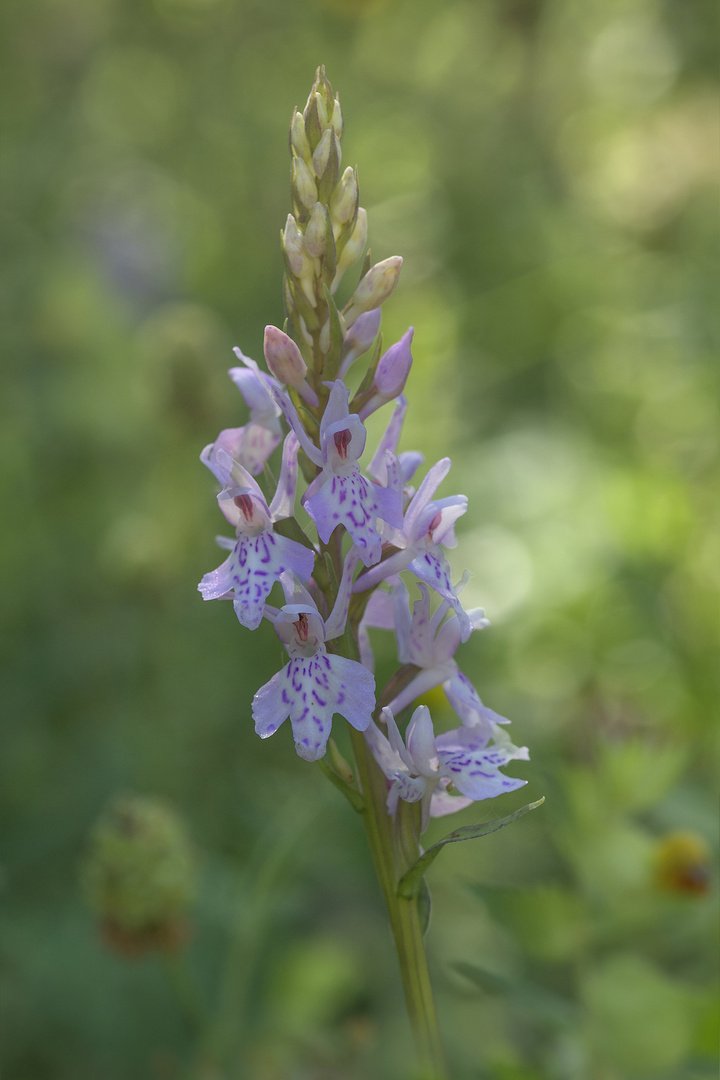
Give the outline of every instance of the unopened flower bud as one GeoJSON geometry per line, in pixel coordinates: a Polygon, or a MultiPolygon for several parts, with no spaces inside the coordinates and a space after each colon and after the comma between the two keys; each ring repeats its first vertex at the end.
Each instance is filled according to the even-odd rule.
{"type": "Polygon", "coordinates": [[[321,130],[324,131],[328,124],[328,118],[327,109],[324,98],[320,93],[316,92],[314,96],[315,104],[317,111],[318,118],[321,130]]]}
{"type": "Polygon", "coordinates": [[[268,324],[265,329],[263,347],[265,359],[269,370],[280,382],[293,386],[299,385],[305,378],[307,371],[307,366],[297,345],[290,337],[277,327],[268,324]]]}
{"type": "Polygon", "coordinates": [[[281,382],[295,388],[309,404],[318,405],[318,397],[306,381],[307,366],[297,345],[290,337],[277,327],[268,324],[265,329],[263,348],[265,358],[269,371],[281,382]]]}
{"type": "Polygon", "coordinates": [[[332,113],[330,119],[330,123],[338,138],[339,139],[343,138],[344,124],[339,98],[336,96],[334,103],[332,113]]]}
{"type": "Polygon", "coordinates": [[[302,158],[296,157],[292,159],[291,184],[293,194],[302,206],[310,210],[317,200],[317,188],[310,169],[302,158]]]}
{"type": "Polygon", "coordinates": [[[362,255],[367,241],[367,214],[363,207],[359,207],[357,213],[357,220],[351,236],[339,254],[335,277],[331,287],[331,292],[334,293],[344,273],[354,265],[362,255]]]}
{"type": "Polygon", "coordinates": [[[352,219],[358,201],[358,189],[356,172],[352,167],[348,166],[342,175],[332,195],[330,203],[330,210],[333,224],[339,226],[344,225],[352,219]]]}
{"type": "Polygon", "coordinates": [[[313,157],[313,168],[318,179],[318,197],[325,205],[329,202],[339,180],[342,154],[340,143],[332,128],[328,128],[317,147],[313,157]]]}
{"type": "Polygon", "coordinates": [[[291,152],[294,157],[298,157],[309,163],[312,157],[308,140],[305,131],[305,124],[303,116],[300,112],[295,111],[291,122],[290,131],[290,142],[291,152]]]}
{"type": "Polygon", "coordinates": [[[195,856],[183,826],[171,808],[159,799],[135,796],[125,796],[114,801],[103,814],[92,835],[89,850],[82,867],[83,886],[89,902],[102,921],[103,932],[108,943],[125,954],[136,954],[151,948],[174,949],[184,942],[186,935],[184,918],[195,891],[195,856]]]}
{"type": "Polygon", "coordinates": [[[353,295],[345,312],[346,324],[351,326],[360,314],[380,306],[392,293],[396,287],[403,260],[401,256],[393,256],[374,265],[360,281],[353,295]]]}
{"type": "Polygon", "coordinates": [[[313,170],[317,178],[321,178],[325,172],[329,159],[333,142],[337,138],[332,128],[327,128],[321,138],[312,156],[313,170]]]}
{"type": "Polygon", "coordinates": [[[411,326],[400,340],[391,346],[383,355],[378,362],[373,379],[371,397],[360,409],[358,414],[362,421],[378,408],[401,394],[408,376],[412,363],[411,344],[415,329],[411,326]]]}
{"type": "Polygon", "coordinates": [[[326,238],[327,216],[326,210],[320,202],[316,202],[312,210],[308,224],[306,228],[304,244],[309,255],[319,258],[325,254],[326,246],[326,238]]]}
{"type": "Polygon", "coordinates": [[[339,372],[339,378],[343,378],[352,363],[369,349],[376,337],[380,327],[381,317],[381,308],[376,308],[359,316],[345,336],[343,346],[343,357],[339,372]]]}
{"type": "Polygon", "coordinates": [[[286,254],[293,274],[297,277],[302,276],[304,262],[303,255],[303,237],[299,229],[296,221],[292,214],[288,214],[284,231],[283,232],[283,246],[286,254]]]}

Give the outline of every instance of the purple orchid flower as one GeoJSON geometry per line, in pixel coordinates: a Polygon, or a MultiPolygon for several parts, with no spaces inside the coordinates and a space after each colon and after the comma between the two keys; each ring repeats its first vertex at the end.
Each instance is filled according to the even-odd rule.
{"type": "Polygon", "coordinates": [[[290,657],[289,663],[272,677],[254,696],[252,710],[256,731],[262,739],[271,736],[289,716],[291,722],[297,753],[303,760],[314,761],[324,756],[334,713],[339,713],[355,728],[362,731],[370,724],[375,702],[375,679],[361,663],[327,652],[325,643],[344,633],[350,596],[352,575],[358,561],[357,551],[353,547],[346,557],[341,581],[333,611],[327,620],[323,620],[311,595],[287,574],[281,579],[287,602],[279,611],[266,604],[265,615],[272,622],[290,657]]]}
{"type": "Polygon", "coordinates": [[[237,539],[227,559],[215,570],[204,575],[198,587],[204,600],[232,597],[235,611],[241,624],[255,630],[262,620],[266,599],[273,585],[284,573],[292,572],[302,581],[308,581],[314,568],[315,553],[303,545],[274,532],[272,523],[292,514],[296,487],[298,440],[291,431],[285,439],[280,477],[274,498],[269,507],[260,488],[247,469],[238,463],[222,448],[217,449],[211,459],[205,460],[223,486],[217,500],[226,519],[236,528],[237,539]]]}
{"type": "Polygon", "coordinates": [[[461,641],[466,641],[473,629],[472,622],[462,606],[451,579],[449,564],[440,545],[451,548],[455,546],[454,523],[467,510],[467,496],[459,495],[437,500],[432,499],[433,494],[450,469],[451,459],[443,458],[431,468],[407,507],[401,530],[383,524],[381,531],[383,539],[398,550],[381,563],[362,574],[354,584],[353,591],[359,592],[371,587],[407,568],[432,587],[443,599],[447,600],[457,615],[461,626],[461,641]]]}
{"type": "Polygon", "coordinates": [[[388,730],[387,738],[373,722],[364,733],[376,761],[391,784],[387,800],[388,813],[394,814],[399,799],[410,802],[422,802],[421,832],[426,830],[430,817],[440,817],[464,808],[475,802],[515,790],[525,785],[525,780],[507,777],[499,769],[514,758],[528,760],[527,748],[487,746],[487,740],[478,729],[463,727],[435,736],[428,707],[420,705],[414,712],[408,725],[404,743],[391,710],[386,707],[381,711],[388,730]],[[452,795],[452,789],[458,789],[459,795],[452,795]]]}
{"type": "MultiPolygon", "coordinates": [[[[495,737],[495,725],[510,723],[507,719],[485,706],[468,678],[460,671],[454,656],[461,641],[462,627],[456,613],[448,615],[451,609],[448,600],[443,600],[431,617],[429,590],[423,582],[417,583],[422,596],[414,603],[411,615],[408,591],[399,577],[393,584],[391,594],[378,589],[371,597],[360,624],[361,660],[372,671],[373,663],[367,630],[371,627],[395,630],[399,662],[413,664],[421,670],[388,705],[395,715],[429,691],[441,685],[451,705],[465,726],[480,727],[487,738],[495,737]]],[[[474,630],[482,629],[490,624],[479,607],[467,613],[474,630]]]]}
{"type": "MultiPolygon", "coordinates": [[[[374,659],[368,631],[372,628],[394,631],[397,643],[398,659],[401,664],[411,663],[421,670],[387,705],[396,715],[424,694],[441,684],[451,706],[465,726],[481,728],[485,737],[510,744],[507,736],[499,732],[496,725],[510,723],[507,719],[485,705],[469,679],[460,671],[454,656],[461,639],[461,624],[455,613],[446,618],[450,609],[449,602],[443,601],[431,617],[429,593],[424,582],[417,583],[422,597],[414,603],[411,616],[409,597],[404,583],[398,575],[392,581],[392,591],[377,589],[371,596],[358,628],[358,639],[362,664],[374,671],[374,659]]],[[[489,624],[481,608],[467,612],[474,630],[482,629],[489,624]]]]}
{"type": "Polygon", "coordinates": [[[386,455],[386,467],[389,479],[387,487],[374,484],[362,476],[357,462],[365,447],[366,431],[358,416],[348,411],[349,391],[341,379],[332,383],[329,398],[320,424],[318,449],[307,436],[289,399],[283,393],[277,393],[276,398],[308,457],[321,471],[309,486],[302,499],[303,505],[314,522],[321,540],[326,543],[337,526],[342,525],[347,529],[365,566],[371,566],[380,559],[382,542],[378,529],[379,520],[396,529],[403,525],[400,498],[402,478],[397,460],[391,452],[386,455]]]}
{"type": "Polygon", "coordinates": [[[260,370],[256,362],[243,354],[238,347],[233,350],[244,366],[230,368],[229,373],[251,411],[248,424],[241,427],[223,430],[214,443],[204,449],[201,459],[212,468],[210,461],[222,449],[243,466],[253,477],[262,472],[263,466],[283,438],[280,420],[281,412],[273,396],[273,389],[280,387],[276,379],[260,370]]]}

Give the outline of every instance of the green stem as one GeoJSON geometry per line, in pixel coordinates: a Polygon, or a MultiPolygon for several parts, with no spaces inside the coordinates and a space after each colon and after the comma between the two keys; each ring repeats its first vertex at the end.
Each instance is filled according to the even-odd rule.
{"type": "Polygon", "coordinates": [[[352,730],[351,735],[360,785],[366,802],[362,813],[375,868],[387,907],[399,962],[408,1013],[415,1040],[423,1080],[445,1080],[447,1073],[425,951],[419,896],[408,898],[398,896],[397,887],[401,877],[418,856],[419,807],[400,802],[395,819],[388,815],[386,807],[387,789],[385,777],[373,759],[363,734],[352,730]]]}

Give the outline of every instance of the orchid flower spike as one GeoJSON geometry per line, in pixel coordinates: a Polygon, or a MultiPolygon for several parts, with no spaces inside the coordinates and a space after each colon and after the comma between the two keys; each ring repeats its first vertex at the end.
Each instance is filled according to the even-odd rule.
{"type": "Polygon", "coordinates": [[[426,830],[430,817],[443,816],[469,806],[472,802],[484,800],[525,786],[526,780],[506,777],[499,770],[513,758],[528,759],[527,748],[487,747],[487,740],[479,730],[462,727],[435,737],[428,707],[421,705],[412,713],[404,743],[391,710],[386,707],[381,711],[389,732],[387,738],[374,723],[367,728],[365,735],[375,759],[390,783],[387,801],[388,813],[394,814],[399,800],[422,803],[421,832],[426,830]],[[452,795],[455,788],[461,795],[452,795]]]}
{"type": "Polygon", "coordinates": [[[298,441],[291,431],[285,439],[280,477],[274,497],[269,507],[259,486],[247,470],[222,449],[217,450],[209,465],[224,486],[218,497],[219,506],[229,523],[235,526],[237,539],[227,559],[215,570],[204,575],[198,587],[204,599],[231,598],[240,624],[255,630],[262,621],[266,599],[273,585],[285,573],[292,572],[303,582],[309,579],[314,568],[315,553],[306,546],[274,532],[273,523],[292,514],[296,487],[298,441]]]}
{"type": "Polygon", "coordinates": [[[271,736],[286,719],[290,717],[297,754],[306,761],[315,761],[324,756],[334,713],[339,713],[355,728],[362,731],[370,724],[375,702],[375,681],[373,675],[360,663],[335,654],[327,654],[326,642],[340,636],[344,632],[350,596],[352,575],[358,561],[357,551],[353,547],[346,557],[342,577],[333,611],[327,621],[323,620],[311,595],[288,575],[283,575],[282,582],[287,602],[279,611],[266,605],[265,612],[290,656],[289,663],[272,677],[254,696],[252,710],[256,731],[262,739],[271,736]]]}

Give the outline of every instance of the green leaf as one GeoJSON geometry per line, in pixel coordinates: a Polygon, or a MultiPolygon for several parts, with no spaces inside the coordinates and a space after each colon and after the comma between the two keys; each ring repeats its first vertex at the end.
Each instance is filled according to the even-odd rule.
{"type": "Polygon", "coordinates": [[[430,892],[427,883],[423,877],[418,891],[417,902],[423,936],[426,934],[429,924],[432,905],[430,892]]]}
{"type": "Polygon", "coordinates": [[[479,838],[503,828],[544,803],[545,799],[543,796],[540,800],[526,805],[506,817],[459,828],[446,836],[427,850],[402,877],[397,888],[398,895],[403,897],[410,898],[416,895],[420,887],[424,874],[444,846],[450,843],[479,838]]]}

